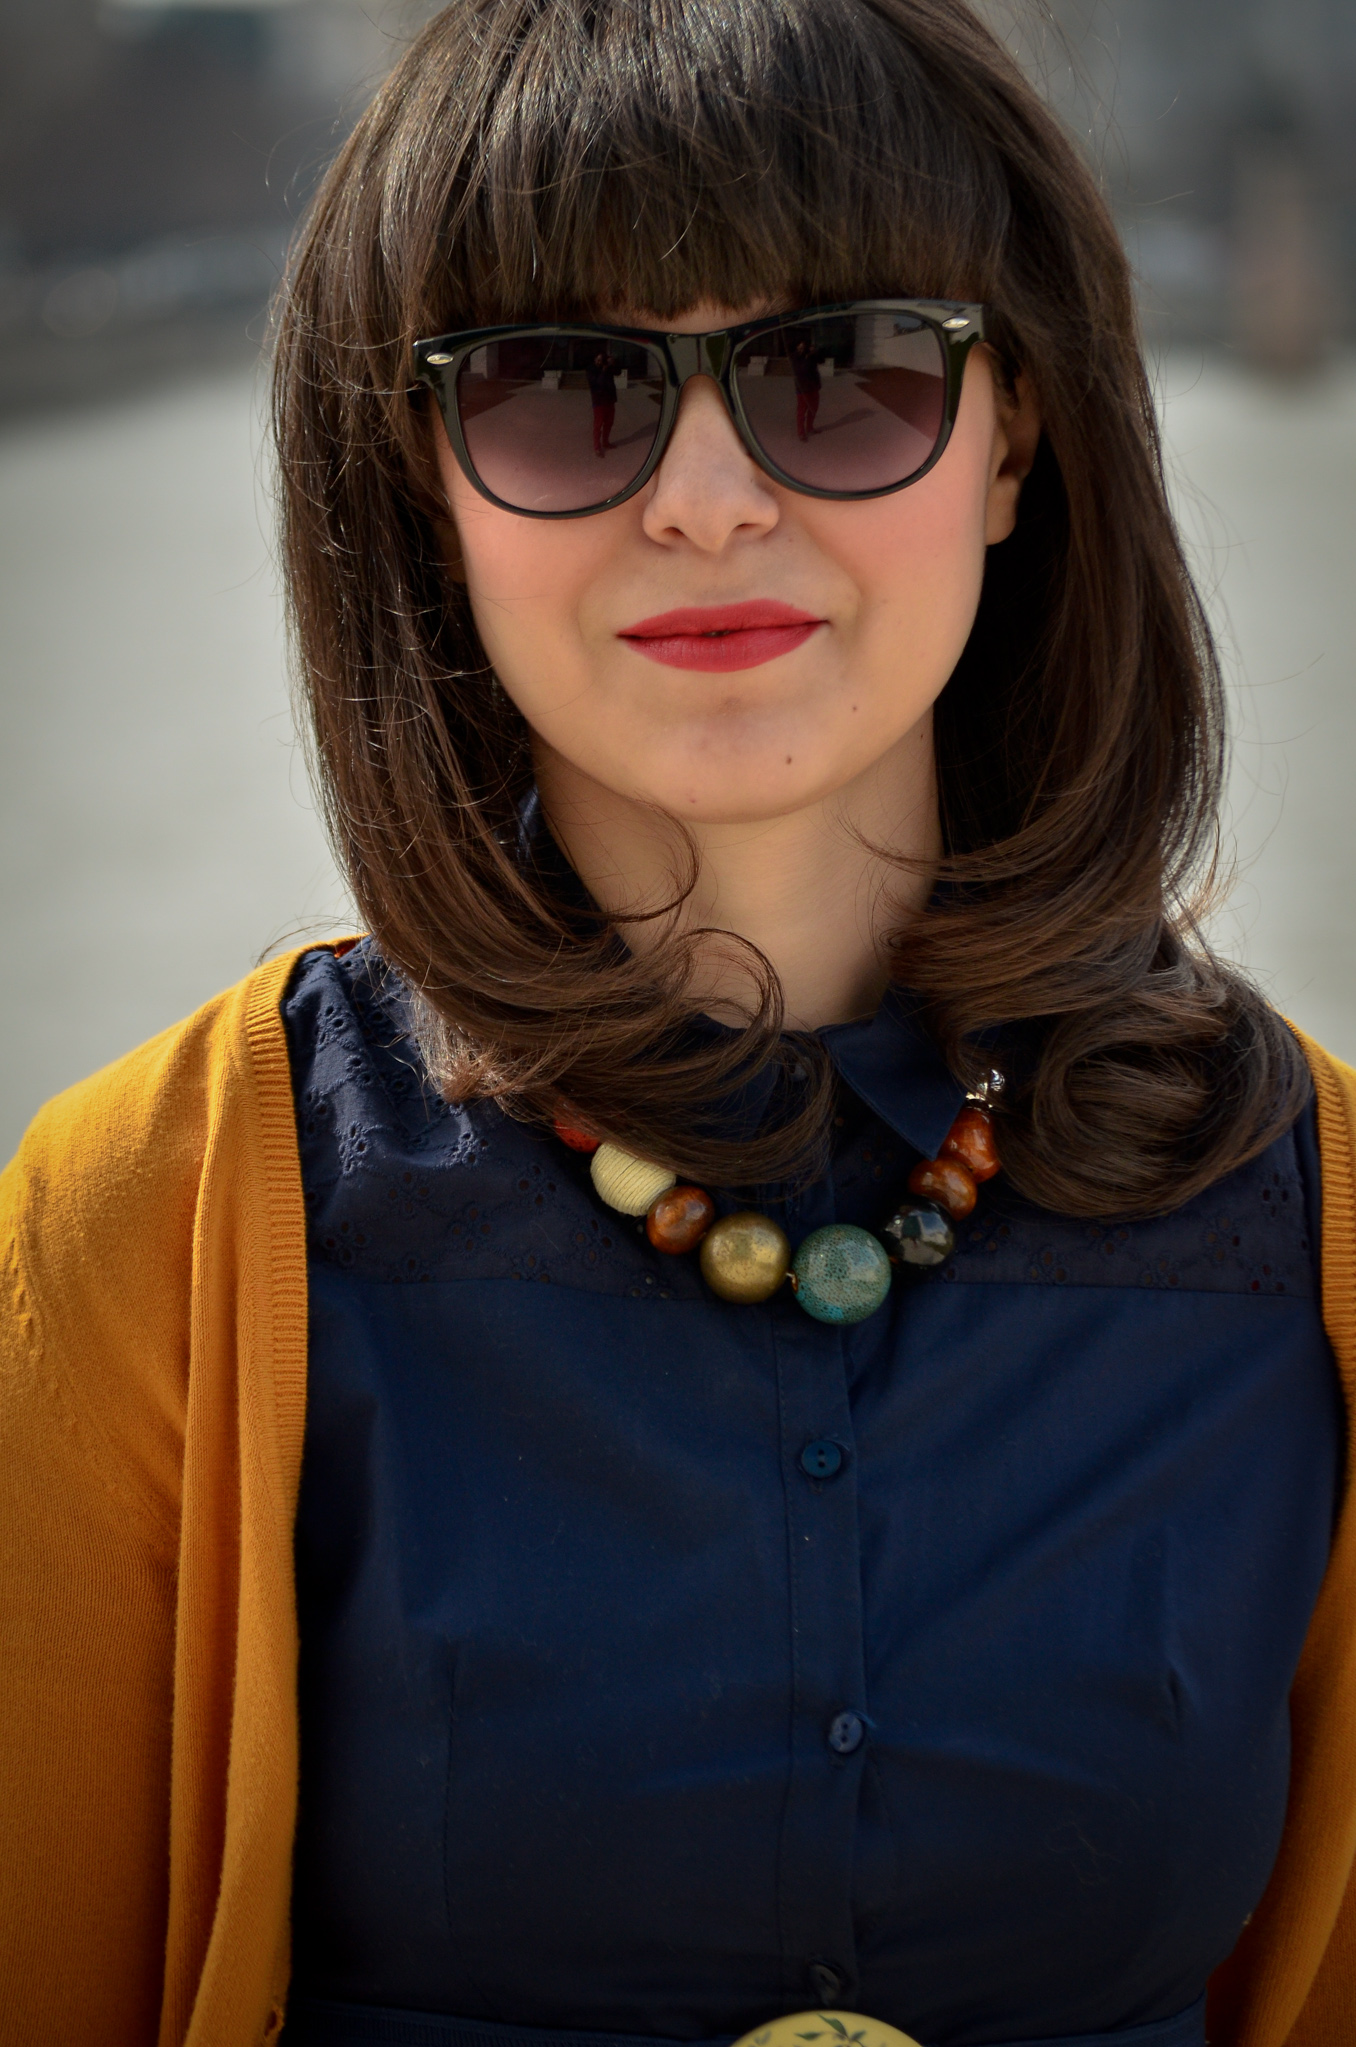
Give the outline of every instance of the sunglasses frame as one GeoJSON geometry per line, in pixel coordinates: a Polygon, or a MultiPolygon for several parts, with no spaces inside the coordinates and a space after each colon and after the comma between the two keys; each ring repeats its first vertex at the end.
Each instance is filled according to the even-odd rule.
{"type": "Polygon", "coordinates": [[[813,306],[695,335],[585,322],[521,322],[458,331],[414,342],[415,375],[438,400],[450,445],[467,480],[488,502],[523,517],[549,519],[588,517],[612,509],[639,492],[658,468],[671,436],[683,387],[693,376],[708,375],[717,382],[742,443],[755,463],[778,484],[799,494],[840,503],[888,496],[922,479],[942,457],[954,428],[969,351],[984,338],[984,306],[976,303],[912,298],[873,298],[813,306]],[[775,464],[758,443],[745,413],[733,374],[737,352],[750,338],[815,319],[874,313],[905,313],[933,331],[942,344],[945,379],[943,419],[938,439],[926,463],[898,482],[867,490],[833,491],[796,480],[775,464]],[[638,474],[622,489],[597,503],[566,510],[542,510],[513,505],[493,492],[475,470],[465,441],[456,396],[457,379],[463,363],[473,351],[492,342],[529,337],[548,339],[594,338],[635,343],[652,349],[664,364],[665,382],[654,446],[638,474]]]}

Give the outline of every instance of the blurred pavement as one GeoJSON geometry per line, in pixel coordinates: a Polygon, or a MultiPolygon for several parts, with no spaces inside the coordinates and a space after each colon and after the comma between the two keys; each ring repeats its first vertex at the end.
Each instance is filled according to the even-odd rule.
{"type": "Polygon", "coordinates": [[[1250,967],[1277,1006],[1341,1057],[1356,1063],[1356,454],[1356,363],[1348,358],[1306,382],[1264,381],[1221,358],[1175,355],[1162,366],[1157,377],[1169,468],[1182,529],[1217,632],[1232,701],[1233,757],[1226,853],[1237,857],[1235,886],[1212,934],[1221,950],[1250,967]]]}
{"type": "Polygon", "coordinates": [[[3,878],[0,1001],[0,1158],[8,1157],[28,1118],[46,1097],[181,1017],[247,971],[265,950],[299,929],[321,933],[344,923],[344,899],[313,812],[288,705],[255,379],[238,371],[160,395],[8,426],[0,438],[0,862],[3,878]]]}
{"type": "MultiPolygon", "coordinates": [[[[344,893],[323,844],[289,717],[256,382],[234,369],[148,397],[7,426],[0,435],[0,835],[5,973],[0,988],[0,1161],[45,1097],[187,1013],[288,938],[347,927],[344,893]]],[[[1347,1058],[1356,1058],[1356,578],[1356,363],[1295,386],[1262,383],[1218,359],[1176,355],[1159,372],[1172,469],[1185,529],[1225,645],[1238,739],[1232,801],[1242,874],[1216,934],[1287,1012],[1347,1058]]]]}

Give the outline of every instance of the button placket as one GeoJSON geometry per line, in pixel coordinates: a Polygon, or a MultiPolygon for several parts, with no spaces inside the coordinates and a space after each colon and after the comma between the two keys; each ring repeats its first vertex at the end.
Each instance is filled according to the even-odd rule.
{"type": "MultiPolygon", "coordinates": [[[[845,1347],[841,1331],[808,1319],[787,1302],[779,1305],[774,1327],[778,1364],[789,1561],[793,1700],[790,1765],[779,1868],[779,1913],[787,1994],[850,2005],[857,1984],[852,1878],[862,1768],[865,1761],[865,1678],[860,1547],[845,1347]],[[838,1748],[829,1732],[850,1717],[861,1725],[861,1734],[838,1748]]],[[[833,1220],[831,1181],[807,1191],[797,1230],[808,1230],[833,1220]]]]}

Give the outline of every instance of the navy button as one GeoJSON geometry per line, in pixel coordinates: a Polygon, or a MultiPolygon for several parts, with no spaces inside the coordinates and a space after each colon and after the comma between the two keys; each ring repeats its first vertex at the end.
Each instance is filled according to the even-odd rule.
{"type": "Polygon", "coordinates": [[[816,1439],[805,1446],[800,1454],[801,1469],[812,1479],[821,1480],[830,1479],[837,1475],[842,1468],[844,1457],[842,1446],[830,1439],[816,1439]]]}
{"type": "Polygon", "coordinates": [[[823,1962],[814,1962],[807,1969],[807,1979],[817,2001],[823,2004],[831,2004],[841,1995],[843,1988],[843,1977],[837,1969],[823,1962]]]}
{"type": "Polygon", "coordinates": [[[829,1727],[827,1739],[830,1747],[836,1754],[845,1755],[853,1753],[861,1744],[865,1735],[865,1727],[862,1718],[854,1712],[844,1711],[835,1716],[829,1727]]]}

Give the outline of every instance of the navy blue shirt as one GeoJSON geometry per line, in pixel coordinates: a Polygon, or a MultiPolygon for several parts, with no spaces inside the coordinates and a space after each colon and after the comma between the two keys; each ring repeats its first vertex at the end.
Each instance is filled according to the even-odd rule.
{"type": "MultiPolygon", "coordinates": [[[[1328,1554],[1343,1441],[1339,1397],[1316,1295],[1317,1164],[1310,1115],[1262,1156],[1165,1219],[1104,1226],[1052,1216],[991,1181],[945,1269],[894,1289],[882,1310],[851,1329],[815,1323],[787,1297],[739,1308],[707,1292],[694,1257],[668,1258],[594,1196],[585,1159],[485,1102],[452,1108],[432,1089],[406,1028],[403,994],[366,943],[343,958],[308,954],[286,1000],[309,1228],[310,1390],[297,1544],[301,1637],[301,1801],[294,1899],[295,1983],[311,1997],[519,2025],[714,2040],[815,2002],[862,2010],[942,2047],[1132,2030],[1192,2007],[1266,1885],[1285,1812],[1289,1763],[1287,1693],[1328,1554]]],[[[962,1096],[928,1040],[892,996],[875,1019],[822,1033],[842,1083],[831,1172],[798,1198],[762,1190],[794,1240],[832,1219],[876,1226],[945,1134],[962,1096]]]]}

